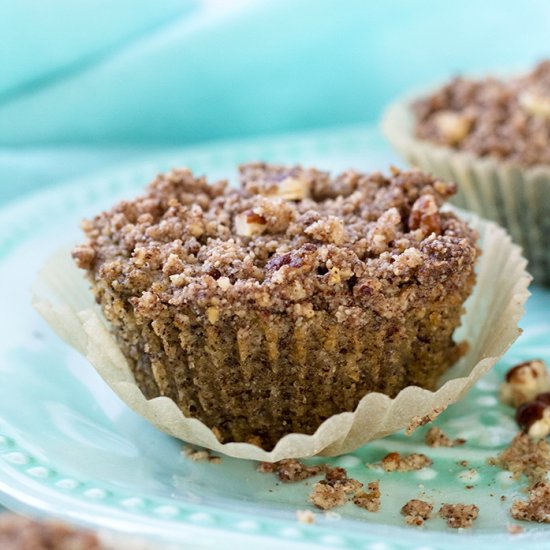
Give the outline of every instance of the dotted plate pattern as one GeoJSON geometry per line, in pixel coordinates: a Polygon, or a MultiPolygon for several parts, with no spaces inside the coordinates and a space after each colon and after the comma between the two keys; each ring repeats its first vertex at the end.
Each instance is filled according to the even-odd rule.
{"type": "Polygon", "coordinates": [[[135,196],[155,173],[182,164],[216,177],[233,175],[237,163],[255,159],[289,162],[299,161],[337,170],[351,166],[367,170],[383,169],[393,159],[374,132],[359,128],[342,131],[187,149],[143,164],[76,181],[38,193],[0,211],[0,334],[0,502],[23,512],[52,515],[89,526],[109,528],[147,537],[186,543],[186,548],[207,547],[218,540],[243,548],[280,548],[283,540],[286,548],[363,548],[371,550],[463,548],[465,544],[550,548],[548,527],[524,524],[525,534],[511,536],[506,531],[510,501],[522,496],[522,486],[507,473],[485,464],[517,433],[511,409],[500,404],[495,396],[504,371],[513,364],[537,356],[550,362],[550,291],[534,287],[522,325],[525,332],[493,372],[480,381],[465,400],[451,407],[435,422],[452,437],[467,438],[467,445],[450,449],[429,449],[422,442],[428,426],[407,437],[400,433],[334,459],[311,459],[310,464],[322,461],[347,468],[350,475],[365,483],[379,478],[382,492],[382,510],[375,515],[350,504],[327,513],[317,511],[306,501],[314,480],[281,486],[274,476],[258,473],[254,462],[223,457],[220,464],[190,461],[181,450],[181,443],[159,432],[124,406],[83,359],[57,339],[31,308],[29,290],[42,260],[56,248],[79,240],[78,220],[110,205],[118,198],[135,196]],[[410,498],[425,498],[438,506],[443,502],[477,503],[482,510],[473,530],[451,531],[440,518],[430,519],[422,529],[405,526],[398,509],[410,498]],[[389,452],[425,452],[434,462],[431,467],[412,473],[386,473],[379,467],[366,468],[389,452]],[[299,524],[295,511],[308,508],[316,512],[315,525],[299,524]]]}

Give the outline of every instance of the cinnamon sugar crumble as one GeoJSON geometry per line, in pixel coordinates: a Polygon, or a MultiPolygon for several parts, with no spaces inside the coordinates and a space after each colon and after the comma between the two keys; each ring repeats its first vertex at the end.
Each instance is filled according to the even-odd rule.
{"type": "Polygon", "coordinates": [[[446,410],[446,407],[437,407],[428,414],[423,416],[415,416],[411,421],[407,427],[405,431],[405,435],[409,436],[418,428],[423,426],[435,420],[440,414],[446,410]]]}
{"type": "Polygon", "coordinates": [[[514,478],[518,479],[524,474],[527,478],[530,485],[546,481],[550,467],[550,446],[547,441],[543,439],[537,440],[532,439],[526,434],[520,433],[513,440],[509,447],[500,453],[497,457],[493,457],[488,460],[489,464],[500,467],[511,472],[514,478]]]}
{"type": "Polygon", "coordinates": [[[453,447],[462,445],[467,441],[461,438],[451,439],[438,427],[433,427],[425,434],[425,441],[428,446],[433,447],[453,447]]]}
{"type": "Polygon", "coordinates": [[[344,505],[348,500],[347,495],[343,488],[339,485],[332,485],[322,481],[315,484],[309,498],[312,503],[318,508],[323,510],[327,510],[344,505]]]}
{"type": "Polygon", "coordinates": [[[432,465],[433,461],[425,455],[420,453],[414,453],[407,455],[402,455],[396,452],[391,452],[384,457],[381,462],[382,468],[387,472],[407,472],[419,470],[432,465]]]}
{"type": "Polygon", "coordinates": [[[430,518],[433,510],[433,505],[425,501],[417,499],[412,499],[405,504],[401,509],[401,514],[405,516],[406,523],[410,525],[421,526],[425,523],[426,520],[430,518]]]}
{"type": "Polygon", "coordinates": [[[502,80],[491,77],[478,80],[473,80],[459,77],[454,79],[431,95],[416,102],[412,106],[417,118],[416,133],[417,137],[439,144],[473,153],[480,157],[489,156],[507,160],[525,166],[550,165],[550,61],[544,61],[524,76],[502,80]]]}
{"type": "Polygon", "coordinates": [[[479,513],[479,509],[476,505],[470,504],[471,505],[463,504],[443,504],[439,511],[439,516],[447,521],[447,525],[452,528],[462,528],[471,527],[477,518],[479,513]]]}
{"type": "Polygon", "coordinates": [[[365,509],[370,512],[377,512],[380,510],[381,502],[381,494],[379,485],[379,481],[369,482],[367,487],[369,491],[358,491],[353,498],[353,503],[357,506],[365,509]]]}
{"type": "Polygon", "coordinates": [[[273,463],[263,462],[259,464],[258,469],[261,473],[273,473],[277,474],[280,480],[284,483],[301,481],[313,476],[319,475],[321,473],[325,472],[325,466],[307,466],[299,461],[294,459],[286,459],[273,463]]]}
{"type": "Polygon", "coordinates": [[[347,472],[342,468],[334,468],[328,467],[325,475],[325,479],[315,484],[309,500],[317,507],[324,510],[328,510],[345,504],[352,497],[358,493],[363,486],[359,481],[347,477],[347,472]]]}
{"type": "Polygon", "coordinates": [[[475,233],[453,213],[440,210],[446,200],[457,188],[418,171],[364,174],[350,171],[334,176],[318,170],[253,163],[240,167],[241,188],[229,188],[224,180],[212,184],[182,168],[157,177],[137,200],[124,201],[82,225],[88,241],[72,251],[78,266],[86,270],[95,294],[143,393],[149,399],[162,395],[174,400],[186,416],[200,419],[210,428],[216,427],[221,441],[252,441],[263,448],[270,448],[288,432],[312,433],[329,416],[354,409],[365,394],[374,390],[392,396],[410,384],[432,389],[442,373],[464,353],[464,347],[451,339],[475,280],[474,265],[478,255],[475,233]]]}
{"type": "Polygon", "coordinates": [[[544,482],[536,485],[529,490],[527,501],[517,500],[512,503],[511,514],[514,519],[528,521],[543,523],[550,523],[550,483],[544,482]]]}

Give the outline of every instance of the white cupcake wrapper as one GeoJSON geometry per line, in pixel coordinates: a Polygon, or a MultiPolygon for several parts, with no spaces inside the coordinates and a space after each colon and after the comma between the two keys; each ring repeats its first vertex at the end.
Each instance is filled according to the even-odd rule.
{"type": "Polygon", "coordinates": [[[417,387],[407,387],[394,398],[378,393],[370,393],[361,400],[355,411],[335,415],[325,421],[313,435],[290,434],[282,438],[270,452],[246,443],[220,443],[210,429],[199,420],[185,417],[172,400],[164,396],[147,400],[136,384],[128,364],[113,338],[80,270],[75,266],[68,251],[59,252],[49,259],[41,273],[35,289],[34,306],[58,334],[86,357],[117,395],[131,408],[164,432],[187,442],[205,447],[230,456],[265,461],[275,461],[287,458],[303,458],[316,455],[333,456],[348,452],[371,440],[383,437],[411,425],[427,415],[433,416],[464,396],[471,386],[493,366],[520,334],[518,322],[524,311],[523,305],[528,296],[530,277],[525,270],[526,261],[504,230],[492,223],[464,214],[479,232],[483,253],[478,262],[478,281],[467,303],[463,324],[456,334],[456,341],[466,339],[470,345],[468,353],[445,374],[437,391],[433,392],[417,387]]]}
{"type": "Polygon", "coordinates": [[[384,115],[382,122],[383,132],[394,147],[409,163],[448,181],[455,181],[458,185],[458,194],[450,201],[457,206],[472,211],[505,227],[514,241],[521,246],[529,262],[528,267],[536,282],[550,285],[550,245],[548,241],[550,233],[550,167],[539,166],[530,168],[524,168],[489,157],[480,158],[471,153],[433,144],[415,137],[415,116],[410,107],[415,98],[409,98],[392,104],[384,115]]]}

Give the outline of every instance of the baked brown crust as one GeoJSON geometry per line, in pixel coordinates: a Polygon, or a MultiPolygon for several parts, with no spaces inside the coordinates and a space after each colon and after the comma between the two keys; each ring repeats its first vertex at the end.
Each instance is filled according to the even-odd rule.
{"type": "Polygon", "coordinates": [[[340,412],[353,410],[366,392],[379,391],[392,396],[410,384],[432,389],[439,377],[465,350],[451,339],[475,280],[474,267],[478,252],[475,233],[454,214],[439,209],[455,188],[418,171],[392,172],[391,176],[346,172],[335,177],[317,170],[252,163],[240,168],[241,188],[229,188],[224,181],[211,184],[183,169],[157,176],[142,197],[122,203],[82,224],[88,240],[72,252],[78,265],[86,270],[96,296],[141,389],[148,398],[164,395],[174,399],[185,415],[198,418],[218,432],[222,441],[250,441],[268,448],[289,432],[312,433],[326,418],[340,412]]]}
{"type": "Polygon", "coordinates": [[[480,157],[490,156],[524,166],[550,165],[550,60],[537,65],[530,73],[520,77],[501,80],[492,77],[476,80],[459,77],[454,79],[431,95],[414,103],[413,108],[417,118],[416,134],[419,138],[460,150],[469,151],[480,157]]]}

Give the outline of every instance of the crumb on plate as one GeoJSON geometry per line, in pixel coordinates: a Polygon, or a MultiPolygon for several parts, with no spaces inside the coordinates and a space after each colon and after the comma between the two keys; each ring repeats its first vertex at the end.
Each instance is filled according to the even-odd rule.
{"type": "Polygon", "coordinates": [[[473,504],[443,504],[439,511],[439,516],[447,521],[447,525],[452,528],[460,528],[471,527],[478,516],[479,512],[479,508],[473,504]]]}
{"type": "Polygon", "coordinates": [[[410,499],[401,509],[401,513],[405,518],[406,523],[410,525],[421,526],[425,523],[426,520],[430,518],[433,510],[433,505],[425,501],[418,499],[410,499]]]}

